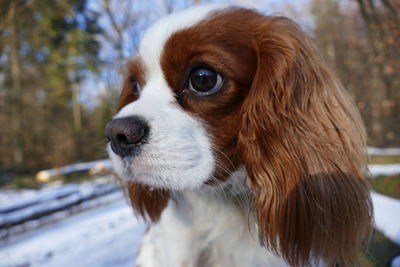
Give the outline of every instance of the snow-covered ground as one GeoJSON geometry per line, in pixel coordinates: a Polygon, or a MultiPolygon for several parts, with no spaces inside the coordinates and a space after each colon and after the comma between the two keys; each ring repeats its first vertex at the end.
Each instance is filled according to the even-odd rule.
{"type": "MultiPolygon", "coordinates": [[[[37,220],[23,224],[30,230],[23,234],[14,235],[6,239],[0,239],[0,267],[32,266],[55,267],[73,266],[78,267],[94,266],[99,267],[118,267],[133,266],[140,242],[146,227],[145,223],[136,218],[120,191],[113,191],[109,193],[75,206],[76,212],[60,212],[37,220]],[[39,229],[32,229],[40,225],[39,229]]],[[[7,213],[15,209],[27,210],[16,214],[25,214],[34,210],[41,210],[49,201],[54,203],[49,206],[60,205],[74,199],[99,194],[110,187],[109,180],[100,179],[91,183],[79,185],[69,185],[44,188],[40,190],[25,190],[21,192],[9,191],[0,191],[0,223],[13,216],[7,213]]],[[[400,244],[400,201],[377,193],[372,193],[375,216],[376,227],[396,243],[400,244]]],[[[372,175],[391,174],[400,173],[400,165],[370,166],[372,175]]],[[[0,237],[2,230],[0,226],[0,237]]]]}
{"type": "Polygon", "coordinates": [[[395,175],[400,173],[400,164],[370,164],[369,167],[371,174],[376,177],[377,176],[388,176],[395,175]]]}
{"type": "Polygon", "coordinates": [[[400,148],[384,148],[372,147],[368,147],[368,154],[371,155],[388,156],[396,156],[400,155],[400,148]]]}
{"type": "Polygon", "coordinates": [[[123,197],[112,175],[109,175],[96,178],[81,184],[68,184],[64,185],[59,182],[49,184],[37,190],[8,190],[0,191],[0,239],[17,234],[56,220],[60,220],[72,213],[74,213],[114,201],[123,197]]]}
{"type": "Polygon", "coordinates": [[[399,245],[400,245],[400,201],[395,199],[375,192],[371,192],[374,210],[375,227],[387,237],[399,245]]]}
{"type": "MultiPolygon", "coordinates": [[[[116,202],[77,214],[54,224],[44,227],[6,242],[0,243],[0,267],[9,267],[25,266],[36,267],[63,267],[67,266],[82,267],[92,266],[101,267],[133,267],[141,239],[146,227],[145,223],[137,219],[133,214],[131,209],[122,197],[116,202]]],[[[392,199],[373,192],[372,196],[375,210],[377,228],[390,238],[400,244],[400,229],[398,223],[400,219],[400,213],[395,211],[400,211],[400,204],[392,199]]]]}
{"type": "Polygon", "coordinates": [[[59,168],[44,170],[41,171],[36,174],[36,178],[40,181],[46,182],[51,177],[59,175],[63,175],[81,171],[88,171],[92,174],[95,174],[105,169],[110,169],[112,168],[111,161],[108,159],[104,159],[102,160],[98,160],[89,162],[85,162],[77,163],[69,165],[59,168]]]}
{"type": "Polygon", "coordinates": [[[117,267],[133,266],[141,238],[145,230],[146,225],[134,216],[131,209],[123,198],[116,202],[77,214],[52,225],[46,226],[0,245],[0,267],[7,267],[25,266],[36,267],[62,267],[66,266],[83,267],[93,266],[100,267],[117,267]]]}

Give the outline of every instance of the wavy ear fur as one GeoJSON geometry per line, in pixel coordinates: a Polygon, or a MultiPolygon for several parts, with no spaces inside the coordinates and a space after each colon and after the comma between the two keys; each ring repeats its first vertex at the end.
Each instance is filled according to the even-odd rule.
{"type": "Polygon", "coordinates": [[[257,69],[252,86],[242,108],[241,127],[239,135],[238,149],[246,168],[254,194],[254,206],[260,231],[265,245],[270,249],[279,253],[293,266],[305,266],[321,262],[329,266],[353,266],[358,249],[364,237],[369,233],[372,214],[368,188],[364,176],[367,170],[366,164],[365,133],[360,117],[354,105],[334,75],[322,60],[315,47],[300,29],[290,20],[280,17],[263,17],[263,21],[255,31],[258,58],[257,69]]]}

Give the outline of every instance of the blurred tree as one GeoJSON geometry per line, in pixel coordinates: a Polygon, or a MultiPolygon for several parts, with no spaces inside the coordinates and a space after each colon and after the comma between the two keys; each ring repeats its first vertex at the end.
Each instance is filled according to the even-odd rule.
{"type": "Polygon", "coordinates": [[[117,60],[121,62],[128,56],[124,53],[131,53],[134,51],[125,51],[128,50],[133,50],[131,49],[126,49],[127,43],[132,44],[138,42],[132,42],[126,39],[130,36],[126,36],[129,29],[134,28],[138,22],[139,18],[140,18],[138,13],[133,12],[133,5],[135,1],[122,1],[102,0],[101,5],[102,9],[102,13],[104,13],[110,25],[112,30],[104,33],[104,35],[107,39],[113,46],[117,54],[117,60]]]}
{"type": "MultiPolygon", "coordinates": [[[[202,2],[213,2],[217,0],[176,0],[160,1],[104,0],[92,2],[77,0],[8,0],[0,3],[0,169],[34,172],[38,169],[62,165],[78,160],[87,160],[105,156],[102,142],[104,125],[112,116],[119,91],[126,59],[135,53],[139,39],[148,24],[163,15],[202,2]],[[88,91],[93,91],[94,98],[87,97],[88,91]],[[97,151],[92,144],[99,144],[97,151]]],[[[391,0],[312,0],[312,12],[314,19],[314,37],[348,89],[353,95],[366,123],[371,145],[400,146],[400,109],[399,105],[400,71],[400,33],[399,18],[400,2],[391,0]]]]}
{"type": "Polygon", "coordinates": [[[400,146],[400,115],[399,105],[400,97],[399,92],[400,86],[399,82],[400,54],[396,51],[400,48],[399,37],[398,16],[400,9],[399,4],[394,5],[388,0],[375,1],[365,0],[342,1],[334,0],[313,0],[311,10],[315,20],[314,36],[317,42],[338,73],[345,86],[354,97],[366,125],[369,136],[369,144],[377,146],[400,146]],[[379,20],[379,24],[370,22],[379,20]]]}
{"type": "Polygon", "coordinates": [[[24,158],[23,152],[24,142],[22,134],[23,119],[24,107],[22,103],[18,99],[21,94],[22,84],[22,73],[21,60],[19,52],[21,47],[19,24],[17,18],[17,7],[18,1],[14,0],[15,1],[11,1],[9,8],[10,32],[10,50],[9,54],[11,69],[11,84],[12,90],[10,94],[11,99],[10,100],[13,105],[11,123],[11,127],[14,133],[16,133],[13,142],[14,147],[12,155],[13,155],[15,163],[18,165],[22,165],[24,158]]]}
{"type": "Polygon", "coordinates": [[[1,153],[0,163],[3,170],[13,168],[19,171],[25,171],[47,166],[64,164],[74,159],[81,159],[85,156],[82,150],[82,122],[81,105],[79,99],[79,85],[89,72],[96,72],[100,63],[98,59],[99,44],[95,37],[101,30],[97,23],[97,14],[88,10],[86,1],[48,0],[32,1],[14,0],[7,4],[2,4],[2,10],[0,20],[1,29],[0,63],[4,71],[1,81],[2,92],[1,97],[4,110],[0,118],[2,126],[1,153]],[[14,152],[13,157],[8,158],[9,152],[14,152]],[[6,68],[9,64],[11,69],[6,68]]]}
{"type": "Polygon", "coordinates": [[[389,144],[396,142],[398,146],[400,142],[400,63],[400,2],[388,0],[373,1],[369,0],[357,0],[360,12],[367,29],[368,44],[372,52],[371,58],[376,70],[376,72],[381,82],[382,100],[380,105],[383,134],[382,145],[389,144]]]}

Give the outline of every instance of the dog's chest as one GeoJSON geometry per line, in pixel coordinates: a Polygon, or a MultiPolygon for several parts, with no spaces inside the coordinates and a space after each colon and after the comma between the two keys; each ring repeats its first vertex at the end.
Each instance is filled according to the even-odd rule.
{"type": "Polygon", "coordinates": [[[260,245],[254,221],[248,213],[227,196],[193,192],[178,195],[175,201],[171,201],[162,215],[161,220],[151,228],[145,239],[150,242],[164,266],[211,266],[215,267],[220,266],[285,266],[282,260],[268,251],[260,245]]]}

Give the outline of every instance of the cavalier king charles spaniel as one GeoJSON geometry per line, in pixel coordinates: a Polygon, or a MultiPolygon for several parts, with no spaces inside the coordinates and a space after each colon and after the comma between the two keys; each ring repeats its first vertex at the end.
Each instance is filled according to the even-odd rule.
{"type": "Polygon", "coordinates": [[[179,12],[161,19],[150,27],[144,35],[136,55],[129,64],[116,115],[106,126],[109,154],[116,172],[124,183],[132,205],[136,212],[152,223],[143,240],[136,266],[147,267],[220,266],[224,267],[265,266],[355,266],[359,249],[370,230],[372,211],[368,187],[365,178],[367,174],[365,132],[358,112],[337,78],[324,61],[313,43],[292,20],[279,16],[265,16],[255,11],[238,7],[206,5],[179,12]]]}

